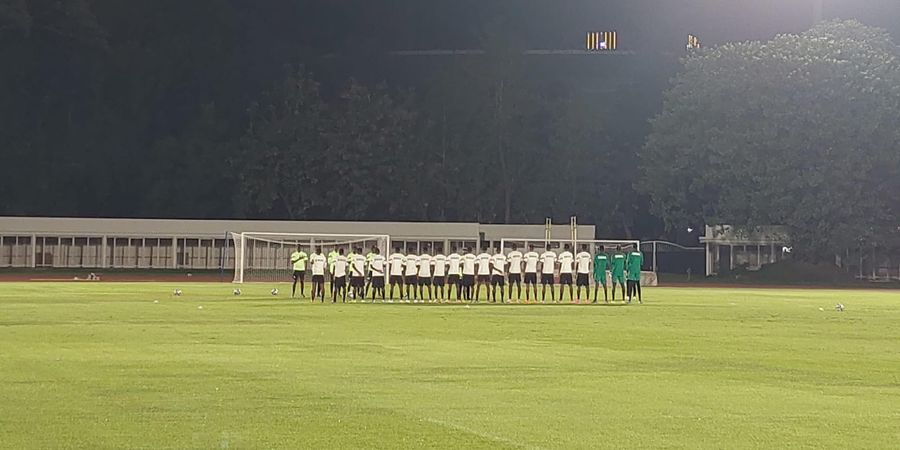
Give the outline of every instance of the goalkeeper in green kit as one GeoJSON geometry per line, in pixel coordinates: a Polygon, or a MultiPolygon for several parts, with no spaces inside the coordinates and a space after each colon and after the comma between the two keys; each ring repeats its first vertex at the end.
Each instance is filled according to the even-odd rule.
{"type": "Polygon", "coordinates": [[[616,252],[611,256],[612,292],[612,300],[615,301],[616,287],[618,284],[621,288],[623,301],[626,300],[625,284],[625,277],[626,255],[622,251],[621,245],[616,247],[616,252]]]}
{"type": "Polygon", "coordinates": [[[605,302],[609,303],[607,287],[607,270],[609,263],[609,258],[601,246],[600,249],[594,257],[593,272],[593,276],[595,283],[595,287],[593,303],[597,303],[598,292],[602,284],[605,302]]]}
{"type": "Polygon", "coordinates": [[[643,256],[639,249],[632,250],[634,251],[629,252],[626,258],[627,272],[627,281],[628,303],[631,303],[632,299],[637,295],[638,302],[642,304],[640,281],[641,279],[641,268],[643,260],[643,256]]]}

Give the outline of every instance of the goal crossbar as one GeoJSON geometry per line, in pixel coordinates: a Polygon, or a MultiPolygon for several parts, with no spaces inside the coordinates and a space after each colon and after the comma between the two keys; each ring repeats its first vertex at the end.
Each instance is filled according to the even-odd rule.
{"type": "Polygon", "coordinates": [[[363,251],[368,251],[371,244],[387,255],[390,248],[390,236],[386,235],[306,233],[250,232],[230,233],[235,247],[234,283],[242,283],[249,281],[289,281],[292,271],[289,257],[298,246],[310,255],[317,247],[327,251],[344,248],[348,254],[359,246],[365,247],[363,251]]]}

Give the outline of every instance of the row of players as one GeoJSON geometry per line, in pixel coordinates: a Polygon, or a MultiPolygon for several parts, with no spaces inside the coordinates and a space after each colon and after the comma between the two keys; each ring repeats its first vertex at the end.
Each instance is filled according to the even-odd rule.
{"type": "Polygon", "coordinates": [[[379,294],[382,300],[386,299],[385,279],[390,284],[390,298],[394,299],[398,286],[403,300],[416,302],[425,300],[426,295],[431,302],[449,300],[453,287],[456,287],[456,300],[478,301],[482,286],[487,287],[490,302],[505,302],[504,289],[508,282],[506,298],[520,300],[523,294],[522,285],[524,280],[524,300],[530,303],[529,288],[536,302],[538,279],[541,285],[541,302],[545,302],[548,289],[553,302],[557,302],[554,286],[557,272],[560,286],[558,299],[563,301],[567,286],[570,302],[580,297],[584,291],[589,299],[591,279],[594,285],[593,303],[597,302],[601,285],[605,302],[609,302],[607,287],[607,270],[610,274],[612,282],[612,300],[615,301],[617,284],[622,290],[622,299],[630,302],[635,296],[642,304],[640,278],[643,255],[636,249],[624,254],[621,246],[616,246],[615,251],[607,255],[602,246],[593,256],[583,244],[580,253],[573,254],[569,244],[565,244],[563,252],[557,255],[549,246],[539,255],[532,244],[524,255],[513,243],[511,252],[507,254],[490,249],[475,256],[468,247],[460,255],[454,247],[450,255],[430,254],[427,248],[419,255],[401,253],[399,246],[388,258],[382,255],[377,247],[373,247],[369,254],[363,256],[361,247],[345,256],[343,248],[330,252],[326,258],[319,246],[313,255],[307,255],[300,245],[291,256],[293,271],[292,298],[300,285],[300,296],[304,297],[304,284],[308,264],[312,275],[313,290],[311,299],[318,297],[324,302],[326,272],[331,280],[331,298],[334,303],[340,295],[345,303],[349,290],[354,298],[364,299],[370,291],[373,302],[379,294]]]}

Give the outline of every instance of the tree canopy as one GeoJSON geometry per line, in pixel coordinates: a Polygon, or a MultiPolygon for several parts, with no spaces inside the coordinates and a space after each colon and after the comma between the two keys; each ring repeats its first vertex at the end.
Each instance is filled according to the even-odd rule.
{"type": "Polygon", "coordinates": [[[644,177],[642,186],[651,197],[653,210],[671,227],[705,223],[725,223],[746,227],[771,224],[786,225],[807,257],[816,258],[857,245],[860,240],[888,240],[900,225],[897,214],[900,203],[900,99],[900,62],[896,46],[884,31],[849,21],[823,23],[800,35],[780,35],[772,40],[728,44],[688,57],[665,97],[663,111],[655,120],[642,154],[644,177]]]}

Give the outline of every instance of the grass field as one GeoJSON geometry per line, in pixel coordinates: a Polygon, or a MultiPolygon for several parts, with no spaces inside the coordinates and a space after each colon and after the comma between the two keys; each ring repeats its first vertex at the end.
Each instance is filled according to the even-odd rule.
{"type": "Polygon", "coordinates": [[[787,447],[896,448],[900,439],[900,291],[646,288],[644,306],[342,305],[301,303],[268,296],[269,286],[244,286],[244,296],[234,298],[229,284],[183,284],[184,297],[172,297],[173,284],[130,283],[6,283],[0,285],[0,441],[3,448],[538,448],[659,447],[682,448],[782,448],[787,447]],[[833,309],[838,301],[848,308],[841,314],[833,309]]]}

